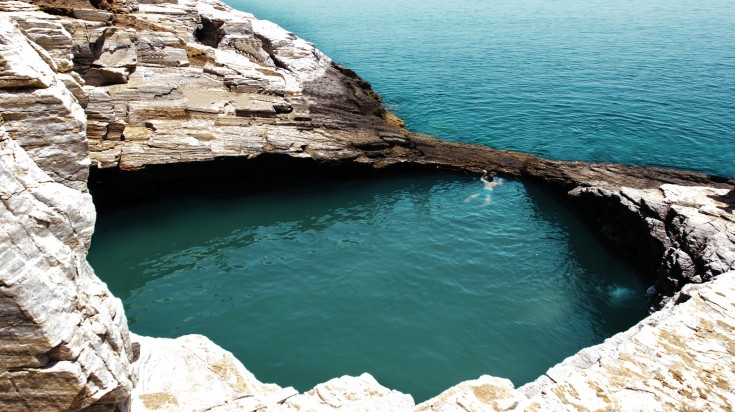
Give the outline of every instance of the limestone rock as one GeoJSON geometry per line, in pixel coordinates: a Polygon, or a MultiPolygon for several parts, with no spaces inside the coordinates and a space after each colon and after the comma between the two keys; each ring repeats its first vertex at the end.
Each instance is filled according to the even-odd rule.
{"type": "Polygon", "coordinates": [[[642,261],[649,262],[651,269],[659,274],[656,286],[659,297],[671,296],[689,282],[700,283],[735,268],[735,215],[732,211],[732,202],[727,196],[730,189],[712,187],[663,184],[656,188],[635,188],[624,186],[615,188],[595,186],[579,187],[572,191],[573,195],[590,204],[598,204],[607,216],[604,230],[607,236],[616,242],[632,248],[642,261]]]}
{"type": "Polygon", "coordinates": [[[71,35],[75,71],[82,73],[86,84],[83,102],[89,119],[88,136],[93,164],[101,168],[139,169],[149,165],[210,160],[221,157],[254,155],[272,150],[294,156],[336,159],[354,158],[358,154],[349,143],[349,135],[379,141],[375,128],[382,128],[384,112],[374,94],[368,92],[369,85],[354,74],[335,69],[331,61],[311,44],[273,24],[256,20],[252,15],[236,11],[214,0],[181,0],[174,2],[142,2],[139,12],[116,16],[118,21],[110,28],[103,22],[62,17],[59,24],[71,35]],[[192,133],[203,137],[192,141],[192,133]]]}
{"type": "Polygon", "coordinates": [[[383,387],[369,374],[354,377],[344,376],[319,385],[304,394],[300,394],[292,388],[282,388],[277,385],[261,383],[233,356],[203,336],[197,335],[189,335],[176,339],[159,339],[136,336],[132,339],[140,348],[140,356],[133,366],[139,380],[132,394],[132,411],[155,411],[208,410],[217,412],[266,410],[270,411],[293,410],[331,411],[336,409],[356,411],[388,410],[392,411],[409,410],[414,405],[411,397],[383,387]]]}
{"type": "Polygon", "coordinates": [[[15,0],[8,0],[0,2],[0,12],[13,13],[21,12],[22,13],[34,12],[40,10],[37,6],[30,4],[26,2],[15,0]]]}
{"type": "Polygon", "coordinates": [[[22,30],[23,34],[27,36],[32,44],[36,44],[48,52],[57,71],[66,73],[72,70],[73,66],[71,49],[72,45],[72,36],[65,28],[56,17],[39,13],[34,13],[29,15],[16,15],[13,19],[22,30]]]}
{"type": "Polygon", "coordinates": [[[437,411],[506,411],[516,409],[520,402],[526,400],[525,396],[516,391],[512,383],[508,380],[485,375],[475,380],[463,382],[445,391],[439,395],[415,407],[414,412],[437,411]]]}
{"type": "Polygon", "coordinates": [[[357,377],[343,376],[318,385],[306,393],[288,398],[283,404],[285,407],[295,410],[307,410],[330,411],[336,410],[367,411],[381,410],[388,411],[408,411],[414,406],[413,397],[384,387],[377,382],[370,374],[365,373],[357,377]]]}
{"type": "Polygon", "coordinates": [[[106,11],[94,9],[73,9],[72,14],[76,19],[102,23],[112,23],[114,16],[112,13],[106,11]]]}
{"type": "Polygon", "coordinates": [[[140,65],[145,65],[167,67],[184,67],[189,65],[188,55],[186,49],[184,41],[172,34],[167,32],[138,32],[135,45],[138,55],[138,61],[140,65]]]}
{"type": "Polygon", "coordinates": [[[134,69],[137,64],[137,50],[134,43],[136,37],[133,33],[115,28],[107,28],[102,31],[100,36],[96,41],[91,51],[92,57],[91,67],[80,70],[87,84],[95,86],[99,86],[113,84],[122,84],[127,83],[130,74],[134,69]]]}
{"type": "Polygon", "coordinates": [[[128,13],[133,12],[138,10],[138,0],[108,0],[100,2],[103,7],[117,13],[128,13]]]}
{"type": "Polygon", "coordinates": [[[90,195],[55,182],[39,168],[23,149],[9,137],[0,124],[0,246],[0,317],[3,321],[0,330],[0,410],[78,410],[92,405],[125,406],[133,383],[129,368],[131,353],[126,321],[121,302],[110,294],[106,287],[95,275],[85,259],[93,229],[95,213],[90,195]]]}
{"type": "Polygon", "coordinates": [[[134,336],[134,341],[140,348],[140,357],[133,365],[138,381],[133,393],[132,402],[132,411],[152,411],[209,410],[244,398],[274,405],[282,399],[270,400],[272,396],[278,397],[282,389],[275,385],[262,384],[231,354],[201,335],[189,335],[174,340],[134,336]]]}
{"type": "Polygon", "coordinates": [[[54,82],[54,73],[41,57],[25,39],[15,23],[5,16],[0,16],[0,89],[30,88],[47,88],[54,82]]]}
{"type": "Polygon", "coordinates": [[[135,37],[133,33],[115,28],[108,28],[103,31],[102,35],[97,41],[95,53],[97,57],[92,63],[92,65],[115,68],[124,68],[131,69],[137,65],[137,52],[134,44],[133,44],[135,37]]]}
{"type": "Polygon", "coordinates": [[[0,78],[0,84],[5,79],[13,78],[7,84],[12,84],[13,88],[0,89],[0,112],[5,122],[5,128],[8,135],[25,148],[38,165],[56,180],[78,190],[86,191],[89,162],[87,154],[86,129],[86,120],[84,112],[77,100],[48,65],[28,43],[17,27],[0,15],[0,37],[12,42],[11,49],[5,53],[0,50],[0,56],[9,56],[6,62],[11,65],[15,74],[0,78]]]}

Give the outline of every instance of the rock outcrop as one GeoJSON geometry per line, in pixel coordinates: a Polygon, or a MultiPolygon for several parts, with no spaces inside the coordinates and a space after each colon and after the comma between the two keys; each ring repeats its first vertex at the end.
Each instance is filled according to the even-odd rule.
{"type": "Polygon", "coordinates": [[[274,384],[262,384],[230,353],[223,350],[203,336],[190,335],[175,339],[159,339],[135,336],[134,341],[139,342],[141,349],[140,358],[134,365],[139,381],[133,392],[132,411],[158,411],[203,410],[220,412],[231,411],[279,410],[320,410],[329,411],[338,409],[356,411],[387,410],[408,410],[414,405],[411,396],[384,388],[368,374],[357,377],[344,376],[319,385],[302,395],[293,388],[282,388],[274,384]],[[175,381],[169,378],[176,375],[175,381]]]}
{"type": "Polygon", "coordinates": [[[528,155],[442,141],[403,130],[401,121],[385,111],[368,83],[348,69],[334,63],[311,44],[269,22],[233,10],[216,0],[28,0],[0,2],[0,268],[0,408],[4,410],[155,410],[529,410],[613,409],[620,410],[726,409],[733,403],[731,382],[735,373],[732,331],[735,289],[735,181],[688,172],[607,164],[551,161],[528,155]],[[262,158],[266,155],[363,170],[401,168],[446,169],[476,172],[484,169],[543,182],[567,193],[588,211],[604,234],[658,277],[652,293],[658,312],[627,331],[570,358],[530,384],[516,390],[508,380],[485,376],[458,385],[416,407],[410,396],[382,387],[370,375],[336,378],[305,393],[259,382],[231,355],[203,337],[190,336],[172,340],[130,336],[120,301],[112,296],[85,261],[96,214],[87,187],[90,164],[102,190],[120,191],[104,180],[106,171],[167,186],[182,175],[153,174],[152,170],[201,170],[196,164],[229,173],[222,160],[262,158]]]}
{"type": "Polygon", "coordinates": [[[94,405],[125,410],[133,384],[130,366],[132,354],[125,315],[120,300],[113,297],[86,262],[86,256],[94,225],[95,213],[91,195],[55,182],[0,126],[0,275],[0,409],[8,411],[76,410],[94,405]]]}
{"type": "MultiPolygon", "coordinates": [[[[7,134],[25,149],[39,166],[57,181],[77,190],[85,191],[90,162],[87,149],[85,113],[70,90],[82,90],[74,75],[61,72],[59,66],[47,51],[31,40],[38,37],[48,37],[31,28],[24,30],[21,25],[7,15],[0,15],[0,109],[7,134]],[[31,31],[27,37],[22,33],[31,31]]],[[[55,28],[64,31],[60,26],[46,25],[46,21],[39,12],[39,17],[26,20],[24,24],[55,28]]]]}
{"type": "Polygon", "coordinates": [[[663,309],[626,331],[610,338],[600,345],[585,349],[554,367],[536,381],[514,390],[509,381],[493,381],[484,377],[477,381],[465,382],[416,407],[416,411],[494,410],[511,411],[562,411],[595,410],[647,411],[696,410],[730,410],[735,402],[732,377],[735,372],[735,347],[732,336],[735,326],[735,306],[732,301],[735,290],[735,272],[729,272],[706,284],[687,286],[663,309]],[[481,385],[483,378],[490,381],[481,385]]]}

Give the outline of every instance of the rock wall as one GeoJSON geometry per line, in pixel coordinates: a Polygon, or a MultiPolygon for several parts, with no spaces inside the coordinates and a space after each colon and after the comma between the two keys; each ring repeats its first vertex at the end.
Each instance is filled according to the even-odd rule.
{"type": "Polygon", "coordinates": [[[89,163],[86,138],[86,116],[70,89],[82,90],[73,76],[62,71],[72,66],[55,63],[55,59],[64,59],[63,53],[51,54],[27,39],[44,39],[46,45],[58,44],[50,38],[64,29],[44,19],[29,19],[25,28],[0,14],[0,263],[0,410],[77,410],[93,406],[126,410],[133,383],[130,367],[132,354],[126,319],[121,302],[113,297],[86,262],[86,255],[94,228],[95,210],[86,185],[89,163]]]}
{"type": "Polygon", "coordinates": [[[130,368],[132,354],[126,319],[121,302],[113,297],[86,262],[86,255],[93,230],[95,213],[91,195],[58,183],[38,167],[26,151],[21,148],[0,125],[0,278],[0,409],[7,411],[77,410],[94,405],[125,410],[134,383],[130,368]]]}
{"type": "Polygon", "coordinates": [[[735,181],[687,172],[619,165],[551,161],[522,154],[442,141],[403,130],[401,121],[384,110],[369,84],[350,70],[335,64],[310,44],[275,25],[234,10],[215,0],[29,0],[0,2],[0,276],[0,409],[7,410],[165,410],[514,410],[614,409],[619,410],[724,409],[733,404],[731,382],[735,374],[732,339],[735,274],[735,181]],[[405,166],[477,172],[484,169],[542,181],[565,192],[584,205],[606,235],[657,274],[655,303],[664,308],[630,330],[573,356],[532,383],[516,390],[508,380],[486,376],[460,384],[416,407],[410,396],[382,387],[370,375],[336,378],[305,393],[259,382],[233,356],[202,336],[190,336],[172,340],[130,336],[121,304],[96,277],[85,259],[94,223],[94,209],[86,185],[89,167],[145,176],[148,169],[237,158],[248,159],[266,154],[294,157],[338,165],[353,164],[377,169],[405,166]]]}
{"type": "MultiPolygon", "coordinates": [[[[38,44],[26,38],[24,31],[30,39],[49,38],[58,33],[63,38],[66,33],[60,25],[51,23],[46,18],[28,18],[22,25],[5,15],[0,15],[0,94],[0,106],[7,134],[24,148],[39,166],[57,181],[77,190],[86,191],[86,183],[90,164],[85,136],[86,126],[85,113],[69,89],[81,89],[74,75],[65,73],[59,67],[70,69],[61,53],[55,53],[61,60],[56,59],[38,44]]],[[[56,42],[49,40],[41,43],[56,51],[56,42]]]]}

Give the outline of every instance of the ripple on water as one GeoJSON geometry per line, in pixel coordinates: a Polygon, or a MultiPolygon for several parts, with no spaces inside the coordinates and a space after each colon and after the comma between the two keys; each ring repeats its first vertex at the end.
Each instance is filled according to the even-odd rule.
{"type": "Polygon", "coordinates": [[[99,275],[124,302],[133,332],[157,336],[177,336],[187,333],[203,333],[233,353],[261,379],[305,390],[334,376],[371,372],[382,383],[424,400],[455,383],[487,373],[510,378],[518,385],[533,379],[556,362],[633,324],[645,315],[645,286],[632,269],[610,256],[570,213],[535,187],[508,180],[495,188],[489,206],[480,198],[465,200],[482,189],[477,180],[464,177],[415,176],[341,183],[338,191],[328,184],[239,198],[166,201],[109,216],[100,215],[89,258],[99,275]]]}
{"type": "Polygon", "coordinates": [[[227,0],[228,4],[274,21],[316,44],[328,55],[368,79],[392,110],[406,121],[409,129],[446,139],[487,145],[498,149],[515,150],[559,159],[605,161],[684,168],[725,176],[735,176],[735,98],[735,8],[730,0],[680,0],[618,1],[592,0],[530,1],[500,0],[487,1],[377,0],[227,0]]]}

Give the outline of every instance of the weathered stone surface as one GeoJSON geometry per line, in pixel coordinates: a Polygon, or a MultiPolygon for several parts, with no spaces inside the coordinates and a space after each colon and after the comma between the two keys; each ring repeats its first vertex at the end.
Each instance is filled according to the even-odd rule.
{"type": "Polygon", "coordinates": [[[688,186],[663,184],[656,188],[645,188],[637,189],[625,186],[614,188],[594,186],[576,188],[570,193],[587,203],[595,205],[606,214],[603,233],[618,244],[625,245],[658,276],[656,285],[657,303],[663,304],[686,284],[707,281],[722,273],[735,269],[735,216],[732,212],[733,200],[728,196],[730,189],[701,186],[688,186]]]}
{"type": "Polygon", "coordinates": [[[531,398],[518,406],[524,410],[614,410],[637,411],[700,410],[729,410],[735,402],[732,377],[735,372],[735,347],[732,340],[735,327],[735,272],[728,272],[705,284],[688,286],[666,307],[627,331],[610,338],[603,344],[586,349],[551,369],[538,380],[519,389],[531,398]]]}
{"type": "Polygon", "coordinates": [[[479,379],[463,382],[445,391],[436,397],[416,406],[414,411],[418,412],[433,411],[502,411],[513,410],[527,398],[517,391],[510,380],[482,375],[479,379]]]}
{"type": "Polygon", "coordinates": [[[99,2],[100,3],[100,7],[118,13],[129,13],[138,10],[138,0],[104,0],[99,2]]]}
{"type": "Polygon", "coordinates": [[[351,134],[382,142],[374,129],[383,127],[386,114],[369,85],[350,71],[336,66],[312,45],[271,23],[256,20],[249,14],[235,11],[216,1],[181,0],[177,2],[145,2],[138,13],[118,15],[113,27],[89,20],[90,10],[84,12],[86,21],[59,16],[61,27],[71,34],[71,45],[76,71],[82,73],[87,84],[85,102],[90,124],[88,131],[91,155],[95,165],[102,168],[140,169],[148,165],[211,160],[218,157],[249,156],[268,151],[329,159],[348,159],[360,155],[345,137],[351,134]],[[206,138],[193,142],[190,135],[194,129],[206,132],[206,138]],[[298,145],[281,143],[288,140],[302,142],[298,145]],[[140,129],[155,121],[157,126],[140,129]],[[170,149],[181,146],[180,154],[170,149]],[[273,140],[275,144],[263,144],[264,140],[273,140]],[[132,139],[125,138],[128,129],[132,139]]]}
{"type": "Polygon", "coordinates": [[[0,150],[0,261],[11,263],[0,268],[0,408],[9,410],[46,409],[77,409],[90,405],[116,405],[124,411],[135,375],[141,379],[133,393],[133,410],[411,410],[412,398],[385,388],[368,375],[334,379],[304,394],[259,382],[231,355],[201,336],[168,340],[137,337],[141,357],[130,370],[131,348],[121,305],[96,278],[84,260],[94,219],[86,189],[88,150],[95,168],[145,175],[147,168],[240,158],[272,154],[380,169],[398,166],[478,172],[485,169],[545,182],[566,192],[596,218],[603,233],[657,275],[656,302],[666,307],[635,327],[565,361],[534,382],[514,391],[509,381],[485,376],[460,384],[417,406],[416,410],[556,410],[589,409],[619,410],[726,409],[732,404],[733,358],[732,318],[735,259],[735,180],[717,179],[696,173],[619,165],[550,161],[528,155],[441,141],[400,129],[401,122],[385,111],[368,83],[347,68],[335,64],[310,44],[274,24],[234,10],[215,0],[154,0],[132,1],[35,0],[31,3],[0,1],[0,150]]]}
{"type": "Polygon", "coordinates": [[[13,13],[20,12],[25,13],[32,12],[40,10],[39,7],[22,1],[7,0],[5,1],[0,1],[0,12],[13,13]]]}
{"type": "Polygon", "coordinates": [[[206,338],[198,335],[189,335],[173,340],[134,336],[133,341],[140,346],[140,357],[133,365],[138,382],[133,392],[132,411],[155,411],[206,410],[221,412],[230,411],[281,410],[321,410],[326,411],[339,410],[361,411],[384,410],[408,410],[414,405],[411,397],[383,387],[369,374],[353,377],[344,376],[319,385],[304,394],[300,394],[292,388],[282,388],[274,384],[264,384],[257,380],[238,360],[206,338]]]}
{"type": "Polygon", "coordinates": [[[101,37],[97,40],[96,49],[96,59],[91,63],[95,66],[100,66],[114,68],[124,68],[131,69],[137,65],[137,50],[133,43],[135,39],[134,33],[116,28],[109,28],[104,30],[101,37]]]}
{"type": "Polygon", "coordinates": [[[90,21],[94,22],[109,23],[113,21],[114,15],[111,13],[106,11],[94,9],[74,9],[72,12],[72,16],[77,19],[90,21]]]}
{"type": "Polygon", "coordinates": [[[192,410],[209,410],[244,398],[274,405],[281,399],[270,400],[273,396],[278,397],[282,389],[275,385],[262,384],[230,353],[222,349],[203,336],[197,335],[189,335],[174,340],[133,336],[134,342],[140,345],[140,357],[133,365],[138,381],[133,393],[132,404],[132,411],[164,410],[169,411],[192,410]]]}
{"type": "Polygon", "coordinates": [[[17,14],[10,18],[16,22],[26,36],[31,40],[31,44],[36,44],[45,50],[52,59],[53,63],[51,65],[54,70],[65,73],[71,71],[73,67],[71,48],[72,44],[72,36],[60,22],[57,17],[48,15],[43,13],[32,13],[28,14],[17,14]]]}
{"type": "Polygon", "coordinates": [[[54,72],[29,43],[25,39],[15,23],[6,16],[0,16],[0,89],[21,88],[47,88],[54,82],[54,72]]]}
{"type": "Polygon", "coordinates": [[[171,33],[163,32],[144,32],[137,32],[136,47],[138,55],[138,62],[142,65],[169,67],[184,67],[189,65],[189,61],[187,51],[185,46],[185,42],[171,33]]]}
{"type": "Polygon", "coordinates": [[[0,89],[0,112],[5,122],[5,129],[9,136],[26,149],[37,164],[56,181],[78,190],[86,191],[89,161],[87,154],[86,127],[86,119],[83,109],[64,83],[71,81],[66,75],[60,81],[55,73],[29,44],[16,25],[0,15],[0,35],[12,42],[7,53],[10,57],[6,62],[13,67],[12,72],[17,73],[24,71],[27,75],[10,75],[12,88],[0,89]],[[17,54],[14,50],[20,50],[22,54],[17,54]]]}
{"type": "Polygon", "coordinates": [[[76,410],[93,405],[125,406],[133,383],[129,367],[130,345],[126,321],[121,302],[110,294],[106,287],[94,274],[85,259],[93,229],[95,213],[90,195],[53,181],[5,131],[0,124],[0,262],[0,357],[0,409],[9,411],[76,410]]]}
{"type": "Polygon", "coordinates": [[[138,6],[137,0],[25,0],[39,6],[42,9],[58,14],[65,13],[69,15],[74,15],[77,10],[102,10],[110,12],[124,14],[137,10],[138,6]]]}
{"type": "Polygon", "coordinates": [[[318,385],[303,394],[289,397],[282,405],[293,410],[313,410],[328,411],[339,410],[362,411],[373,411],[378,410],[393,411],[410,410],[414,404],[413,397],[384,387],[377,382],[370,374],[365,373],[357,377],[343,376],[318,385]]]}

